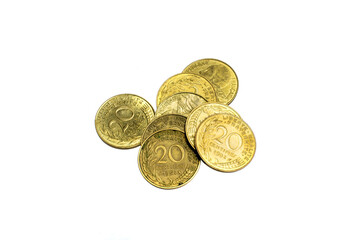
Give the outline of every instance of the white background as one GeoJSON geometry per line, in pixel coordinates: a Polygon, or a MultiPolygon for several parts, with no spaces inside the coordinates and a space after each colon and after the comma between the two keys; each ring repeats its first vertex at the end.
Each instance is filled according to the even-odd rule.
{"type": "Polygon", "coordinates": [[[359,151],[360,119],[360,12],[359,1],[304,0],[300,1],[121,1],[30,1],[2,0],[0,4],[0,127],[0,239],[73,240],[174,239],[360,239],[360,155],[359,151]],[[202,164],[197,175],[188,185],[176,190],[162,190],[154,187],[144,180],[138,169],[137,156],[139,148],[128,150],[120,150],[109,147],[98,138],[94,125],[94,117],[100,105],[110,97],[122,93],[139,94],[155,106],[157,90],[168,77],[180,72],[192,61],[206,57],[217,58],[230,64],[239,76],[239,93],[231,105],[253,129],[257,140],[257,150],[253,160],[244,170],[228,174],[215,171],[202,164]]]}

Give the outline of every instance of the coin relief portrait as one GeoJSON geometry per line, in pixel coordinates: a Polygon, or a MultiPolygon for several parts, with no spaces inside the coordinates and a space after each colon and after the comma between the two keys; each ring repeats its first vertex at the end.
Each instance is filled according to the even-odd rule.
{"type": "Polygon", "coordinates": [[[214,88],[219,102],[226,104],[230,104],[236,96],[238,89],[238,81],[237,77],[235,73],[231,67],[225,63],[219,60],[213,59],[203,59],[194,62],[189,65],[184,69],[183,73],[191,73],[199,75],[205,78],[211,83],[214,88]]]}
{"type": "Polygon", "coordinates": [[[166,99],[171,96],[177,93],[186,92],[194,93],[202,97],[208,101],[212,102],[216,102],[217,100],[216,94],[214,88],[210,82],[201,76],[193,74],[188,74],[182,73],[173,76],[166,80],[160,88],[158,92],[157,99],[157,106],[166,99]]]}
{"type": "Polygon", "coordinates": [[[155,114],[156,117],[167,114],[179,114],[187,117],[192,110],[198,106],[206,102],[206,100],[200,96],[192,93],[178,93],[168,98],[160,104],[155,114]]]}

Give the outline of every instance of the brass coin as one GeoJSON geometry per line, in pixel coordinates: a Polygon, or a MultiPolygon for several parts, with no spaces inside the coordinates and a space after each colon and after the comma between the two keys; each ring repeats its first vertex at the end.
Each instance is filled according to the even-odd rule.
{"type": "Polygon", "coordinates": [[[96,130],[100,138],[107,144],[113,147],[125,149],[135,147],[140,145],[140,140],[143,132],[149,123],[154,117],[154,111],[151,105],[144,99],[136,95],[130,94],[120,94],[109,99],[104,103],[102,104],[97,113],[95,119],[95,124],[96,130]]]}
{"type": "Polygon", "coordinates": [[[198,75],[181,73],[173,76],[166,80],[160,88],[157,95],[157,107],[163,101],[169,97],[177,93],[184,92],[190,92],[195,93],[201,96],[205,99],[210,102],[216,102],[217,100],[214,88],[206,79],[198,75]]]}
{"type": "Polygon", "coordinates": [[[138,158],[139,169],[145,179],[151,184],[157,187],[165,189],[172,189],[180,187],[186,184],[194,177],[200,166],[200,158],[188,143],[184,133],[176,130],[164,130],[155,133],[145,141],[140,150],[138,158]]]}
{"type": "Polygon", "coordinates": [[[187,138],[192,147],[195,147],[195,137],[196,131],[202,122],[207,118],[215,114],[222,113],[227,113],[238,117],[241,119],[240,115],[233,109],[227,105],[222,104],[218,103],[206,103],[199,106],[192,111],[188,117],[186,122],[186,126],[185,129],[187,138]]]}
{"type": "Polygon", "coordinates": [[[202,122],[197,131],[195,143],[198,153],[207,165],[216,170],[226,172],[231,172],[239,170],[245,167],[252,159],[255,153],[256,145],[254,134],[248,125],[239,118],[228,114],[217,114],[212,116],[211,116],[202,122]]]}
{"type": "Polygon", "coordinates": [[[206,102],[206,100],[202,97],[196,94],[192,93],[177,93],[164,100],[158,107],[155,114],[155,117],[159,117],[159,116],[167,114],[179,114],[184,116],[187,117],[192,110],[196,107],[206,102]]]}
{"type": "Polygon", "coordinates": [[[151,136],[152,134],[161,130],[171,129],[176,130],[178,130],[185,133],[185,129],[186,117],[176,114],[167,114],[154,119],[153,120],[147,127],[144,132],[141,139],[141,145],[144,145],[143,144],[147,138],[151,136]]]}
{"type": "Polygon", "coordinates": [[[234,71],[230,66],[223,62],[219,60],[213,59],[202,59],[192,63],[185,68],[183,73],[191,73],[199,75],[203,77],[209,81],[213,86],[216,92],[217,98],[220,103],[229,104],[232,102],[236,95],[238,90],[238,79],[234,71]]]}

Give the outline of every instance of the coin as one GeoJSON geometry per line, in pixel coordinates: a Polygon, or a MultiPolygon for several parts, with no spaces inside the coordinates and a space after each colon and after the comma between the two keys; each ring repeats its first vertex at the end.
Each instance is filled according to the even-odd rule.
{"type": "Polygon", "coordinates": [[[239,118],[228,114],[217,114],[209,117],[201,123],[197,131],[195,142],[196,148],[200,156],[207,165],[216,170],[226,172],[231,172],[239,170],[245,167],[252,159],[255,153],[256,145],[254,134],[248,125],[239,118]]]}
{"type": "Polygon", "coordinates": [[[188,143],[184,133],[176,130],[164,130],[155,133],[145,141],[140,150],[138,157],[138,162],[140,171],[145,179],[151,184],[157,187],[165,189],[172,189],[180,187],[186,184],[194,177],[199,168],[200,162],[199,156],[195,152],[188,143]]]}
{"type": "Polygon", "coordinates": [[[141,139],[141,145],[144,145],[143,144],[147,138],[151,136],[152,134],[161,130],[171,129],[178,130],[185,133],[185,127],[186,117],[176,114],[167,114],[165,115],[164,115],[154,119],[147,127],[144,132],[141,139]]]}
{"type": "Polygon", "coordinates": [[[192,93],[177,93],[164,100],[158,107],[155,114],[155,117],[159,117],[159,116],[167,114],[179,114],[184,116],[187,117],[192,110],[196,107],[206,102],[206,100],[202,97],[196,94],[192,93]]]}
{"type": "Polygon", "coordinates": [[[230,66],[223,62],[219,60],[213,59],[202,59],[192,63],[185,68],[183,73],[191,73],[199,75],[203,77],[209,81],[213,86],[216,92],[217,98],[220,103],[229,104],[232,102],[236,95],[238,90],[238,79],[234,71],[230,66]]]}
{"type": "Polygon", "coordinates": [[[136,95],[130,94],[120,94],[109,99],[104,103],[102,104],[97,113],[95,119],[95,124],[96,130],[100,138],[107,144],[113,147],[126,149],[127,148],[132,148],[140,145],[140,140],[143,132],[149,123],[154,117],[154,111],[151,105],[144,99],[136,95]]]}
{"type": "Polygon", "coordinates": [[[227,105],[216,103],[206,103],[199,106],[192,111],[189,115],[186,122],[186,125],[185,129],[187,138],[189,142],[192,147],[195,147],[195,137],[196,131],[201,123],[207,118],[215,114],[222,113],[226,113],[231,114],[240,118],[241,118],[239,114],[233,109],[227,105]]]}
{"type": "Polygon", "coordinates": [[[214,88],[206,79],[198,75],[181,73],[173,76],[166,80],[160,88],[157,95],[157,107],[163,101],[167,98],[177,93],[184,92],[190,92],[195,93],[201,96],[205,99],[210,102],[216,102],[217,100],[214,88]]]}

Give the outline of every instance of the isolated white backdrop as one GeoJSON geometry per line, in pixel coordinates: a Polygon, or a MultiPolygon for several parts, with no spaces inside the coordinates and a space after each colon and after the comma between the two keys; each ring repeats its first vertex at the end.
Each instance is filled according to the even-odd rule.
{"type": "Polygon", "coordinates": [[[0,127],[0,239],[93,240],[153,239],[360,239],[360,212],[359,95],[360,70],[360,13],[359,1],[328,1],[314,0],[292,1],[103,1],[30,1],[2,0],[0,4],[0,127]],[[167,191],[156,188],[145,181],[138,170],[137,159],[138,148],[130,150],[118,150],[105,145],[97,136],[94,125],[94,117],[99,106],[111,96],[122,93],[136,93],[155,105],[157,90],[167,78],[179,72],[192,61],[206,57],[217,58],[230,64],[238,75],[240,84],[238,95],[231,105],[253,129],[257,140],[257,151],[252,162],[244,170],[228,174],[215,171],[202,164],[196,177],[183,188],[167,191]]]}

